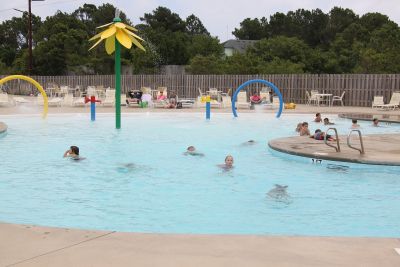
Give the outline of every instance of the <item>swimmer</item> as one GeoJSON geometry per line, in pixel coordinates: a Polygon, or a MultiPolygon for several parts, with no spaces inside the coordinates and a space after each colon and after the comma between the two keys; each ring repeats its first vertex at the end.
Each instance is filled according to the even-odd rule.
{"type": "Polygon", "coordinates": [[[375,118],[374,117],[372,126],[377,127],[379,127],[379,122],[378,118],[375,118]]]}
{"type": "Polygon", "coordinates": [[[244,143],[242,144],[245,145],[252,145],[256,143],[256,141],[254,140],[249,140],[244,143]]]}
{"type": "Polygon", "coordinates": [[[324,121],[324,125],[334,125],[335,123],[329,121],[329,118],[324,118],[323,123],[324,121]]]}
{"type": "Polygon", "coordinates": [[[126,173],[131,172],[135,170],[137,166],[133,163],[127,163],[122,165],[118,167],[117,166],[117,171],[122,173],[126,173]]]}
{"type": "Polygon", "coordinates": [[[356,122],[358,122],[357,119],[352,119],[352,123],[351,128],[354,129],[360,128],[360,125],[356,122]]]}
{"type": "Polygon", "coordinates": [[[320,113],[316,113],[316,118],[315,116],[314,122],[315,122],[319,123],[322,122],[322,118],[320,113]]]}
{"type": "Polygon", "coordinates": [[[233,168],[233,165],[234,161],[233,156],[229,155],[227,155],[225,159],[225,163],[224,164],[220,164],[217,166],[225,170],[228,170],[233,168]]]}
{"type": "Polygon", "coordinates": [[[193,146],[189,146],[186,151],[185,153],[184,151],[184,155],[198,156],[202,156],[200,157],[204,156],[204,154],[196,151],[196,148],[193,146]]]}
{"type": "Polygon", "coordinates": [[[77,160],[81,160],[86,159],[79,156],[79,147],[75,146],[71,146],[70,149],[65,152],[63,156],[64,158],[66,157],[70,157],[72,159],[77,160]]]}

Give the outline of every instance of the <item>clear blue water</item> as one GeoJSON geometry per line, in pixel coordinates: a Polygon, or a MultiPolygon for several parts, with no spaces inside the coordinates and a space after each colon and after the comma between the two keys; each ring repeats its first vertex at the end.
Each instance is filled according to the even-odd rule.
{"type": "MultiPolygon", "coordinates": [[[[327,162],[312,164],[310,159],[291,156],[270,150],[267,145],[268,140],[279,137],[296,135],[294,129],[299,121],[312,121],[313,115],[284,115],[279,119],[267,114],[239,114],[239,118],[233,119],[231,114],[213,114],[210,122],[204,121],[204,114],[158,113],[123,114],[121,130],[114,130],[114,114],[98,115],[96,123],[89,122],[89,114],[52,115],[46,120],[41,120],[39,115],[31,116],[0,116],[0,120],[9,124],[8,133],[0,138],[1,157],[0,182],[0,221],[53,226],[139,232],[178,233],[214,233],[335,236],[364,236],[395,237],[400,235],[400,168],[394,167],[327,162]],[[78,145],[85,160],[76,162],[62,157],[63,153],[71,145],[78,145]],[[266,193],[274,188],[274,184],[287,185],[287,196],[283,199],[272,198],[266,193]],[[226,154],[232,154],[235,160],[234,169],[226,173],[215,165],[223,163],[226,154]],[[204,157],[183,156],[188,145],[195,145],[199,151],[205,153],[204,157]],[[250,139],[257,141],[254,145],[246,146],[241,144],[250,139]],[[131,169],[124,166],[130,163],[134,164],[131,169]],[[342,168],[336,168],[337,164],[347,166],[342,168]]],[[[400,132],[400,126],[394,124],[377,128],[371,127],[369,122],[361,122],[363,134],[400,132]]],[[[334,116],[329,117],[336,122],[340,133],[347,133],[351,122],[334,116]]],[[[311,131],[324,126],[310,122],[311,131]]]]}

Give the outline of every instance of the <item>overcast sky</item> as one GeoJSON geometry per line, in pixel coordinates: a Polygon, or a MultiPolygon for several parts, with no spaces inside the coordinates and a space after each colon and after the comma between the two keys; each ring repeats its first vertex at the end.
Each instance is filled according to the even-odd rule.
{"type": "MultiPolygon", "coordinates": [[[[126,13],[129,19],[135,24],[140,22],[139,18],[145,13],[150,13],[159,6],[163,6],[178,14],[183,19],[192,14],[200,18],[207,30],[214,36],[218,36],[221,42],[234,37],[231,33],[234,29],[239,27],[241,21],[247,18],[260,18],[264,16],[268,18],[276,12],[281,12],[286,13],[301,8],[309,10],[319,8],[325,13],[329,12],[334,6],[352,9],[356,14],[361,15],[370,12],[378,12],[386,15],[392,20],[400,25],[400,0],[232,0],[228,1],[216,0],[113,0],[106,1],[100,0],[46,0],[43,2],[32,2],[32,12],[43,19],[47,16],[52,15],[58,10],[65,12],[71,12],[76,9],[84,3],[92,3],[98,5],[108,2],[119,8],[126,13]]],[[[8,19],[14,16],[21,16],[21,14],[13,9],[27,10],[28,0],[1,0],[0,11],[0,21],[8,19]]]]}

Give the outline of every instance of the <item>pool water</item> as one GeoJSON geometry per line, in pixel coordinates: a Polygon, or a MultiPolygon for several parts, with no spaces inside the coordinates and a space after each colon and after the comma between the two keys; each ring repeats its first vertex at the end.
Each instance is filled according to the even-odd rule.
{"type": "MultiPolygon", "coordinates": [[[[239,118],[233,119],[231,114],[212,114],[211,121],[206,121],[201,113],[142,113],[137,114],[123,114],[121,130],[114,130],[114,114],[99,114],[96,122],[90,122],[89,114],[71,114],[53,115],[42,121],[39,116],[0,116],[0,120],[8,123],[8,133],[0,138],[1,157],[0,180],[0,221],[51,226],[138,232],[171,233],[248,234],[340,236],[362,236],[395,237],[400,235],[400,167],[362,165],[324,161],[320,164],[313,164],[310,159],[286,155],[269,149],[267,143],[270,139],[296,135],[294,129],[299,121],[312,121],[313,115],[284,115],[278,120],[271,114],[239,114],[239,118]],[[61,157],[70,145],[78,145],[85,160],[77,161],[61,157]],[[227,154],[233,154],[235,167],[228,172],[218,168],[227,154]],[[189,145],[194,145],[205,157],[186,156],[182,154],[189,145]],[[288,186],[283,195],[267,194],[275,188],[275,184],[288,186]],[[252,145],[243,145],[249,139],[257,141],[252,145]]],[[[378,133],[400,133],[400,126],[395,124],[372,127],[369,122],[360,122],[363,134],[378,133]]],[[[341,134],[348,133],[351,121],[330,116],[341,134]]],[[[325,128],[320,124],[310,122],[310,129],[325,128]]]]}

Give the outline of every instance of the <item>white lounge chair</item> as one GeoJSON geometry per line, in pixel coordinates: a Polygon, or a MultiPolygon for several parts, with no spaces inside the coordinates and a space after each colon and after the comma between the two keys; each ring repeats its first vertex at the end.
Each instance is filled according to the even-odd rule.
{"type": "Polygon", "coordinates": [[[9,105],[11,104],[10,101],[9,97],[7,93],[0,93],[0,105],[9,105]]]}
{"type": "Polygon", "coordinates": [[[261,90],[260,93],[261,103],[267,104],[272,102],[270,100],[270,95],[269,91],[265,91],[261,90]]]}
{"type": "MultiPolygon", "coordinates": [[[[278,96],[274,96],[273,99],[272,103],[272,107],[273,109],[275,108],[279,108],[280,104],[280,100],[278,96]]],[[[284,107],[284,102],[283,105],[284,107]]]]}
{"type": "Polygon", "coordinates": [[[239,92],[237,96],[236,108],[246,108],[250,109],[251,105],[251,103],[247,101],[247,92],[239,92]]]}
{"type": "Polygon", "coordinates": [[[389,104],[382,105],[382,107],[380,107],[384,110],[388,110],[390,109],[394,110],[400,106],[400,91],[396,91],[398,92],[393,92],[392,96],[390,100],[389,104]]]}
{"type": "Polygon", "coordinates": [[[335,102],[340,102],[342,107],[343,106],[344,106],[343,102],[343,98],[346,92],[347,91],[343,91],[341,95],[342,96],[333,96],[331,104],[333,107],[334,102],[337,101],[335,102]]]}
{"type": "Polygon", "coordinates": [[[373,102],[372,104],[372,108],[381,108],[384,104],[384,97],[382,96],[374,96],[373,102]]]}
{"type": "Polygon", "coordinates": [[[164,108],[168,106],[168,96],[167,87],[158,87],[157,90],[157,94],[156,98],[153,102],[153,107],[156,108],[164,108]],[[162,100],[159,99],[161,95],[165,96],[165,98],[166,99],[162,100]]]}
{"type": "Polygon", "coordinates": [[[115,90],[113,89],[107,89],[106,91],[106,95],[104,100],[102,101],[102,105],[105,106],[114,106],[115,104],[115,90]]]}
{"type": "Polygon", "coordinates": [[[307,103],[307,105],[310,105],[314,103],[314,104],[319,106],[319,105],[322,100],[322,99],[319,95],[318,97],[319,92],[316,90],[311,90],[311,92],[306,91],[307,103]]]}
{"type": "Polygon", "coordinates": [[[59,97],[54,97],[56,98],[52,98],[48,100],[48,105],[51,106],[56,106],[61,107],[61,106],[63,99],[59,97]]]}
{"type": "Polygon", "coordinates": [[[231,97],[227,94],[223,95],[222,96],[222,102],[223,108],[227,108],[232,107],[232,102],[231,97]]]}
{"type": "Polygon", "coordinates": [[[121,94],[120,100],[121,100],[120,104],[122,105],[120,106],[127,106],[126,100],[127,98],[126,99],[126,94],[121,94]]]}
{"type": "MultiPolygon", "coordinates": [[[[63,99],[58,97],[54,97],[56,98],[48,98],[48,106],[56,106],[61,107],[61,105],[63,101],[63,99]]],[[[37,99],[37,103],[38,105],[43,106],[44,104],[44,100],[42,95],[40,94],[38,94],[37,99]]]]}
{"type": "Polygon", "coordinates": [[[15,105],[22,104],[27,104],[32,102],[28,100],[23,97],[16,97],[18,96],[14,97],[13,98],[15,105]]]}

